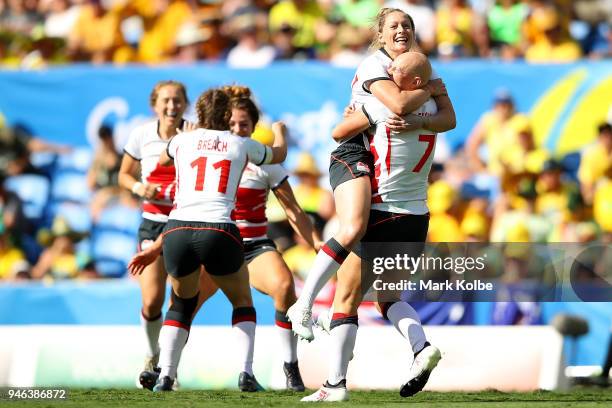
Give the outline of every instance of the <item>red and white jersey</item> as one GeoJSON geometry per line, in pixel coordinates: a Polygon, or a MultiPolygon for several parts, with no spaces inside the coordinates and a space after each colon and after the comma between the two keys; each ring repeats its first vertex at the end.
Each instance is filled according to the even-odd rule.
{"type": "Polygon", "coordinates": [[[240,231],[242,238],[246,241],[266,238],[268,224],[266,216],[266,205],[268,192],[276,188],[288,178],[288,173],[280,164],[276,164],[257,166],[249,162],[244,171],[238,188],[235,209],[232,213],[231,217],[236,223],[240,231]]]}
{"type": "Polygon", "coordinates": [[[139,126],[132,131],[124,148],[124,152],[140,162],[141,168],[141,179],[143,183],[152,183],[161,185],[161,189],[153,200],[145,200],[142,207],[143,211],[143,218],[158,222],[167,222],[168,215],[172,209],[173,201],[176,187],[175,182],[175,170],[173,166],[164,167],[159,165],[159,158],[161,154],[167,147],[168,140],[161,139],[158,133],[158,121],[157,120],[139,126]]]}
{"type": "Polygon", "coordinates": [[[178,134],[167,144],[167,154],[174,159],[177,186],[173,209],[168,218],[185,221],[227,223],[232,221],[230,214],[234,208],[238,186],[248,161],[258,165],[269,163],[272,159],[272,149],[251,139],[235,135],[229,132],[203,129],[178,134]]]}
{"type": "MultiPolygon", "coordinates": [[[[351,84],[351,105],[357,108],[369,101],[376,99],[371,93],[369,88],[372,83],[378,80],[393,80],[387,71],[393,60],[385,50],[381,48],[364,59],[357,68],[356,72],[351,84]]],[[[434,69],[432,73],[431,79],[438,79],[439,77],[434,69]]]]}
{"type": "MultiPolygon", "coordinates": [[[[376,126],[376,131],[370,138],[370,148],[374,157],[375,165],[375,176],[372,182],[372,209],[391,212],[423,215],[428,212],[427,203],[428,176],[430,171],[434,155],[436,139],[436,134],[428,130],[421,129],[412,131],[400,132],[392,132],[386,127],[385,122],[391,112],[377,100],[366,103],[362,108],[372,124],[376,126]]],[[[433,99],[430,99],[414,113],[423,116],[431,116],[437,112],[437,107],[433,99]]]]}

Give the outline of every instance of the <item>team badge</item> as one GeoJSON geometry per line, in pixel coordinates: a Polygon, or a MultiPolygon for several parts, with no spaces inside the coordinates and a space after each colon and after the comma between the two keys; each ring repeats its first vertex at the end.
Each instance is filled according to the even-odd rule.
{"type": "Polygon", "coordinates": [[[361,162],[358,162],[356,165],[356,169],[359,171],[364,172],[369,174],[370,172],[369,166],[361,162]]]}

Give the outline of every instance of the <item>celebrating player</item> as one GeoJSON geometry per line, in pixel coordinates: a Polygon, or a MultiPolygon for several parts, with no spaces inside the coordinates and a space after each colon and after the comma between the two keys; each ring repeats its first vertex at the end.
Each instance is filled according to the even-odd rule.
{"type": "MultiPolygon", "coordinates": [[[[340,138],[347,137],[372,125],[376,125],[376,132],[371,141],[380,170],[376,172],[375,183],[377,187],[375,192],[367,230],[361,242],[410,242],[423,243],[426,239],[429,220],[429,215],[426,203],[427,179],[433,158],[436,133],[426,129],[400,132],[390,132],[385,122],[390,111],[376,100],[364,104],[362,112],[357,112],[334,129],[334,136],[340,138]]],[[[334,312],[330,326],[331,341],[329,374],[326,383],[315,393],[303,399],[303,401],[340,401],[348,399],[346,376],[348,364],[352,356],[358,326],[357,309],[362,298],[361,259],[355,253],[351,253],[339,272],[333,308],[334,312]]],[[[441,357],[439,350],[428,343],[417,313],[408,303],[395,298],[389,302],[378,302],[380,312],[393,323],[395,327],[410,344],[414,357],[409,379],[400,389],[400,396],[410,396],[421,390],[441,357]]],[[[404,89],[413,89],[426,82],[431,74],[431,68],[425,56],[415,53],[399,55],[393,62],[389,70],[395,83],[404,89]]],[[[422,117],[430,117],[436,113],[436,104],[428,100],[415,114],[422,117]]]]}
{"type": "MultiPolygon", "coordinates": [[[[339,222],[339,229],[335,236],[326,242],[317,255],[298,300],[287,312],[293,328],[299,336],[309,341],[314,338],[312,327],[312,306],[318,293],[344,261],[353,247],[363,235],[367,227],[371,200],[378,200],[375,181],[371,186],[370,177],[378,175],[381,170],[380,163],[373,165],[373,152],[369,151],[370,142],[367,133],[341,140],[340,146],[331,154],[330,179],[334,195],[339,222]]],[[[455,127],[455,115],[442,81],[432,81],[418,89],[400,89],[387,72],[393,60],[414,46],[414,25],[410,16],[399,9],[383,8],[378,15],[375,26],[377,38],[371,47],[378,49],[360,64],[353,80],[351,106],[356,109],[368,101],[379,99],[391,112],[386,124],[390,129],[399,131],[426,128],[431,131],[445,131],[455,127]],[[404,119],[393,115],[404,115],[415,110],[428,100],[433,96],[439,110],[437,114],[425,119],[415,115],[404,119]]]]}
{"type": "Polygon", "coordinates": [[[159,161],[161,165],[175,165],[177,186],[174,204],[163,237],[164,262],[172,285],[172,300],[160,333],[160,355],[159,364],[161,371],[153,391],[170,391],[174,382],[181,353],[188,336],[194,312],[198,304],[200,269],[202,265],[233,305],[232,321],[234,326],[240,329],[237,333],[247,337],[246,341],[252,343],[255,332],[256,313],[252,303],[247,271],[244,265],[244,252],[241,238],[237,227],[231,216],[240,179],[248,161],[258,164],[278,163],[285,159],[287,149],[283,125],[276,122],[275,127],[280,129],[271,148],[248,138],[242,138],[229,132],[230,98],[223,90],[215,89],[202,93],[196,105],[199,129],[179,134],[169,142],[159,161]]]}
{"type": "MultiPolygon", "coordinates": [[[[249,279],[252,287],[271,296],[274,300],[276,325],[279,333],[281,352],[283,357],[287,388],[296,391],[304,391],[304,385],[299,371],[297,359],[297,339],[291,331],[291,326],[286,317],[286,313],[289,307],[296,299],[293,278],[291,272],[276,249],[274,242],[266,237],[267,221],[265,214],[267,195],[271,189],[287,214],[287,219],[294,229],[313,249],[320,244],[320,239],[309,218],[297,203],[287,179],[288,175],[282,166],[276,164],[258,166],[249,162],[244,172],[238,189],[236,207],[233,215],[245,244],[245,259],[248,265],[249,279]]],[[[243,137],[250,137],[259,119],[258,109],[250,98],[250,89],[238,86],[230,86],[224,88],[232,97],[232,115],[230,121],[230,129],[233,133],[243,137]]]]}
{"type": "MultiPolygon", "coordinates": [[[[124,154],[119,173],[119,184],[143,199],[143,219],[138,232],[139,249],[145,249],[157,239],[166,225],[176,189],[174,168],[159,166],[158,161],[161,154],[166,148],[169,140],[176,135],[178,130],[189,124],[182,118],[188,103],[186,88],[182,83],[175,81],[160,81],[154,87],[150,96],[150,104],[158,119],[142,125],[133,130],[124,149],[124,154]],[[136,177],[140,165],[141,177],[140,182],[136,177]]],[[[167,274],[161,257],[146,267],[139,277],[142,297],[141,321],[146,337],[146,356],[143,374],[154,371],[158,363],[159,353],[158,338],[162,323],[162,308],[165,297],[167,274]]],[[[204,273],[203,280],[209,280],[204,273]]]]}

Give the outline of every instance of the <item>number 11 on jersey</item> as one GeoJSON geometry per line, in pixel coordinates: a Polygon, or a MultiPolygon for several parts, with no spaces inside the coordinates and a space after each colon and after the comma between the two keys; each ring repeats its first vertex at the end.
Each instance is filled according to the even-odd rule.
{"type": "MultiPolygon", "coordinates": [[[[220,169],[220,176],[217,191],[224,194],[226,193],[231,164],[230,160],[225,159],[212,164],[213,168],[217,170],[220,169]]],[[[207,157],[200,157],[191,163],[192,168],[197,168],[197,174],[195,186],[195,191],[203,191],[206,173],[207,157]]]]}

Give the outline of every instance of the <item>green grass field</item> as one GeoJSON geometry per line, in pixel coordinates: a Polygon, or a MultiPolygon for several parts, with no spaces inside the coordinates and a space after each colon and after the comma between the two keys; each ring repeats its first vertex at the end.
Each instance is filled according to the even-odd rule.
{"type": "MultiPolygon", "coordinates": [[[[460,407],[465,408],[473,406],[479,408],[491,407],[518,408],[545,407],[612,407],[612,389],[605,390],[588,388],[562,393],[541,391],[529,393],[507,393],[496,391],[472,392],[422,392],[411,398],[400,398],[397,392],[377,391],[351,391],[349,403],[330,404],[335,406],[356,407],[380,406],[385,407],[396,406],[448,408],[460,407]]],[[[141,407],[150,406],[158,408],[170,407],[175,408],[255,406],[266,407],[290,407],[299,406],[299,400],[303,394],[284,392],[265,392],[249,394],[232,391],[182,391],[170,393],[158,394],[140,390],[105,390],[70,390],[66,401],[14,401],[0,400],[0,406],[15,407],[27,406],[46,407],[84,407],[141,407]]]]}

